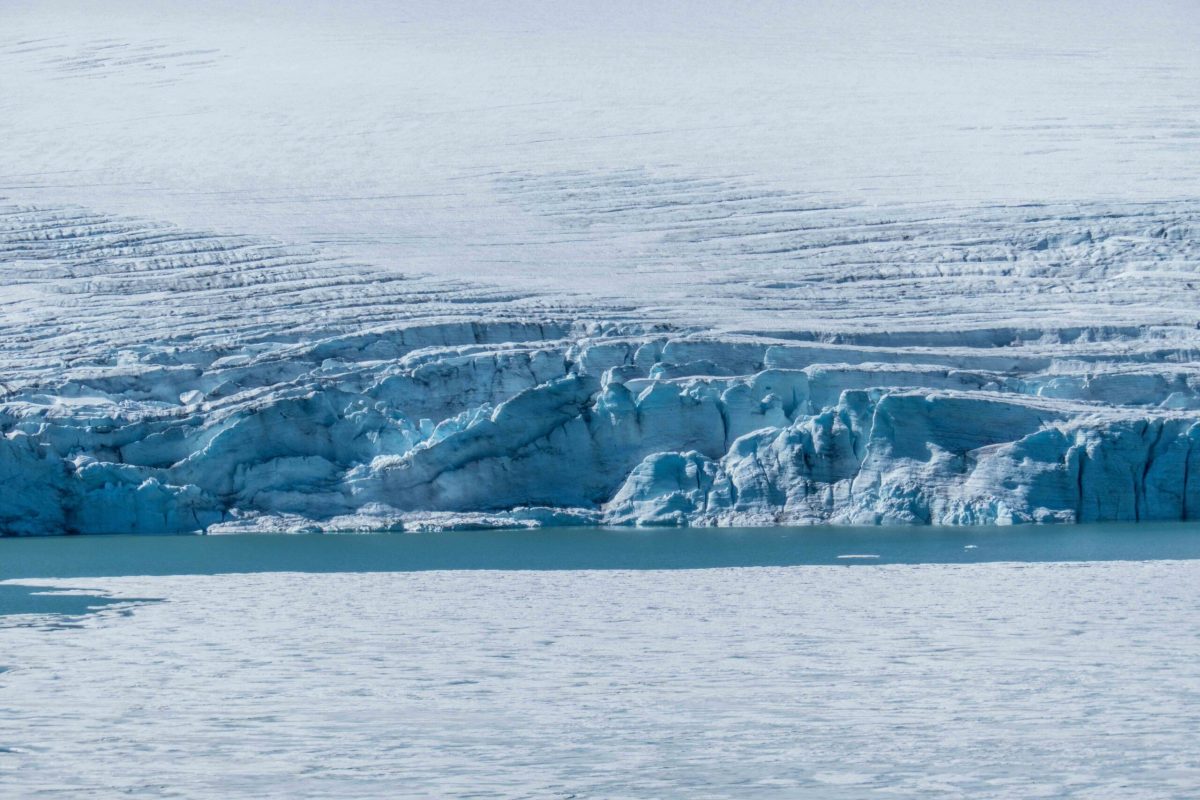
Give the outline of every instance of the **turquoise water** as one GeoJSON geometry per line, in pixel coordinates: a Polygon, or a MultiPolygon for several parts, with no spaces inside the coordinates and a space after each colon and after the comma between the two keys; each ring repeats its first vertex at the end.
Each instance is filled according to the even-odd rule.
{"type": "Polygon", "coordinates": [[[88,593],[65,593],[43,587],[14,584],[0,585],[0,617],[25,614],[52,615],[63,617],[79,616],[112,605],[128,603],[130,600],[109,598],[88,593]]]}
{"type": "MultiPolygon", "coordinates": [[[[436,570],[547,570],[684,569],[761,566],[906,564],[1200,559],[1200,525],[1143,523],[1046,527],[912,528],[861,527],[710,529],[550,529],[531,531],[475,531],[417,534],[272,535],[47,537],[0,540],[0,579],[199,575],[286,572],[406,572],[436,570]]],[[[56,595],[36,586],[0,585],[0,615],[40,613],[81,614],[112,602],[90,594],[56,595]]]]}
{"type": "Polygon", "coordinates": [[[868,527],[712,529],[554,529],[531,531],[481,531],[411,534],[164,536],[53,537],[0,540],[0,579],[279,572],[351,572],[483,569],[509,570],[668,569],[835,564],[1032,562],[1200,559],[1200,525],[1193,523],[1141,523],[1047,527],[897,528],[868,527]]]}

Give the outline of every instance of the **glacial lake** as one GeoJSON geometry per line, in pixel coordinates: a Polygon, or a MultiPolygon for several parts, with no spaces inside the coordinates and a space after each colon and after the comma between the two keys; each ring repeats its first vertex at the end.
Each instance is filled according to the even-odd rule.
{"type": "Polygon", "coordinates": [[[83,536],[0,539],[0,579],[271,572],[397,572],[439,570],[492,570],[697,569],[770,566],[987,563],[1001,561],[1034,562],[1187,559],[1200,558],[1200,523],[1112,523],[1095,525],[946,528],[910,527],[670,528],[553,528],[534,530],[457,531],[436,533],[246,534],[211,536],[83,536]]]}
{"type": "Polygon", "coordinates": [[[0,541],[0,786],[14,797],[456,797],[857,798],[1196,797],[1200,790],[1194,731],[1200,730],[1200,525],[1148,524],[994,529],[559,530],[425,534],[172,537],[74,537],[0,541]]]}
{"type": "Polygon", "coordinates": [[[948,528],[839,526],[772,528],[553,528],[533,530],[493,530],[428,533],[251,534],[208,536],[64,536],[0,539],[0,586],[0,614],[82,614],[113,602],[81,592],[55,593],[14,582],[22,578],[69,578],[119,576],[204,575],[273,572],[403,572],[437,570],[647,570],[820,565],[941,564],[1004,562],[1063,562],[1200,558],[1200,525],[1189,523],[1099,524],[1095,525],[948,528]]]}

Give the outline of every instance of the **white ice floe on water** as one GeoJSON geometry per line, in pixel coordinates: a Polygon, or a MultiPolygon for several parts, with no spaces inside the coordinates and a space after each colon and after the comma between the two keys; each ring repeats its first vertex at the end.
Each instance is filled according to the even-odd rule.
{"type": "Polygon", "coordinates": [[[5,673],[0,676],[0,778],[8,795],[179,797],[420,798],[485,794],[498,797],[865,798],[1192,797],[1200,777],[1194,753],[1200,706],[1188,701],[1200,679],[1194,643],[1200,561],[889,565],[651,571],[439,571],[415,573],[270,573],[27,581],[88,588],[119,598],[155,598],[126,615],[103,610],[64,632],[3,623],[5,673]]]}
{"type": "Polygon", "coordinates": [[[602,524],[987,523],[1192,518],[1200,505],[1193,469],[1200,432],[1200,159],[1200,71],[1194,7],[1172,3],[1015,9],[1009,4],[802,4],[696,5],[687,12],[632,4],[351,3],[170,5],[160,14],[122,0],[102,6],[56,1],[4,9],[0,41],[0,533],[460,527],[602,524]]]}

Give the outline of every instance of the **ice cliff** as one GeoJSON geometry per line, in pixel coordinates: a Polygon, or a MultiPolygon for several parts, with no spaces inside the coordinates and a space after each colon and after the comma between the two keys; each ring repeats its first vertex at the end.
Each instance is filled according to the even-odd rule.
{"type": "MultiPolygon", "coordinates": [[[[391,271],[306,246],[64,206],[0,206],[0,366],[0,532],[10,534],[559,525],[756,525],[834,522],[950,524],[1188,519],[1200,512],[1193,443],[1200,435],[1199,208],[1189,203],[1019,205],[948,209],[932,224],[925,208],[794,207],[794,199],[722,183],[697,185],[626,173],[518,181],[539,195],[539,209],[574,203],[566,229],[595,218],[616,229],[613,253],[640,236],[642,255],[626,253],[631,272],[602,280],[623,302],[561,283],[523,292],[499,279],[450,280],[391,271]],[[682,253],[719,261],[720,270],[677,272],[669,264],[682,253]]],[[[513,190],[507,178],[493,189],[507,203],[513,190]]]]}
{"type": "MultiPolygon", "coordinates": [[[[0,407],[0,530],[15,534],[191,531],[233,529],[433,528],[482,525],[601,524],[670,525],[806,524],[823,522],[948,524],[1184,519],[1200,512],[1200,396],[1200,367],[1194,364],[1119,364],[1097,359],[1115,346],[1103,329],[1067,333],[1100,341],[1075,353],[1084,363],[1065,373],[1050,355],[1058,343],[948,350],[789,342],[757,336],[691,334],[618,325],[491,320],[406,323],[245,356],[173,347],[142,361],[83,372],[70,380],[10,392],[0,407]]],[[[1165,338],[1156,349],[1176,354],[1165,338]]]]}

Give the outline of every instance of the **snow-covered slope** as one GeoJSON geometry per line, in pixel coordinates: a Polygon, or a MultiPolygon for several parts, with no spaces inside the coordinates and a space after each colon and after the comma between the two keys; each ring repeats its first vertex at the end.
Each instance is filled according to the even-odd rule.
{"type": "Polygon", "coordinates": [[[604,523],[979,522],[1187,518],[1199,512],[1192,442],[1200,436],[1200,54],[1200,15],[1192,3],[1090,4],[700,4],[682,10],[636,4],[250,3],[160,6],[119,3],[5,3],[0,22],[0,533],[604,523]]]}

